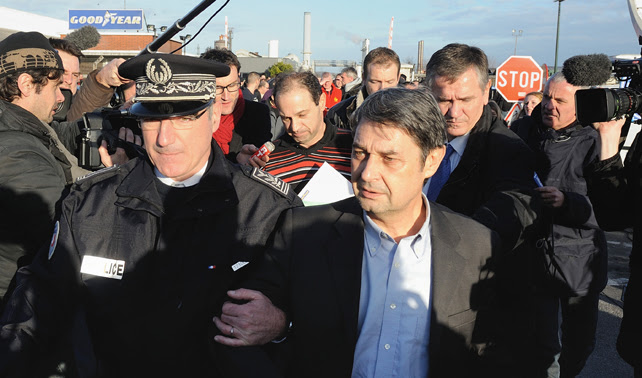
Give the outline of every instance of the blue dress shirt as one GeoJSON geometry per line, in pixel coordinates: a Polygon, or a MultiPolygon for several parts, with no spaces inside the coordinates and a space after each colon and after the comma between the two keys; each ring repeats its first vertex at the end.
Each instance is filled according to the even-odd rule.
{"type": "Polygon", "coordinates": [[[416,235],[405,237],[398,244],[384,232],[364,213],[364,247],[358,325],[358,339],[355,351],[352,377],[372,378],[377,377],[428,377],[428,353],[430,314],[431,272],[431,244],[429,220],[430,211],[427,199],[423,196],[427,216],[421,229],[416,235]]]}
{"type": "MultiPolygon", "coordinates": [[[[464,153],[470,134],[470,132],[463,135],[455,138],[448,143],[452,146],[454,150],[450,157],[450,161],[451,173],[455,170],[461,159],[464,153]]],[[[427,195],[430,184],[431,179],[429,178],[425,184],[423,188],[423,193],[427,195]]]]}

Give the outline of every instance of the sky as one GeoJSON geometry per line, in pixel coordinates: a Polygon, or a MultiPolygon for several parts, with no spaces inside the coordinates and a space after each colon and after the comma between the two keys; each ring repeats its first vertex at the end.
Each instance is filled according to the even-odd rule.
{"type": "MultiPolygon", "coordinates": [[[[302,61],[304,12],[311,12],[312,59],[362,60],[361,46],[363,39],[369,38],[371,48],[388,45],[390,21],[394,17],[392,48],[396,51],[403,63],[417,63],[418,41],[424,40],[424,65],[434,51],[452,42],[464,43],[482,48],[488,54],[490,67],[495,67],[514,54],[531,56],[540,64],[554,65],[558,11],[558,3],[551,0],[408,0],[404,1],[340,0],[311,1],[299,0],[266,1],[262,0],[230,0],[228,4],[187,47],[187,53],[196,54],[212,46],[224,30],[224,20],[227,15],[229,28],[233,28],[232,51],[243,49],[267,56],[269,40],[279,40],[279,57],[292,53],[302,61]],[[514,37],[513,29],[522,32],[521,36],[514,37]]],[[[640,48],[628,9],[627,0],[565,0],[561,4],[558,57],[558,65],[571,56],[596,53],[640,55],[640,48]]],[[[68,9],[143,9],[147,23],[157,25],[171,25],[200,3],[194,1],[138,0],[109,1],[105,0],[33,0],[10,4],[12,8],[64,20],[68,19],[68,9]]],[[[195,34],[202,25],[226,0],[218,0],[188,24],[183,34],[195,34]]]]}

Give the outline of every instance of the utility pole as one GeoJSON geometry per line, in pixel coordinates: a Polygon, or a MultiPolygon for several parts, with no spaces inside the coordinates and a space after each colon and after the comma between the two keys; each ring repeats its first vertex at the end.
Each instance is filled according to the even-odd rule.
{"type": "Polygon", "coordinates": [[[560,23],[561,7],[561,3],[565,0],[554,0],[554,2],[558,2],[558,7],[557,28],[556,39],[555,58],[554,63],[553,74],[557,72],[558,50],[559,44],[559,33],[560,23]]]}
{"type": "Polygon", "coordinates": [[[516,52],[517,42],[517,38],[521,36],[522,36],[523,30],[520,30],[512,29],[512,34],[515,38],[514,54],[513,54],[514,56],[517,55],[516,52]]]}

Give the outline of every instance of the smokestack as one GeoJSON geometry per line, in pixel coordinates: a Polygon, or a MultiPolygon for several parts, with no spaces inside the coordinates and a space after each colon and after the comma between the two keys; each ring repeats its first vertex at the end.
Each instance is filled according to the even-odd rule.
{"type": "Polygon", "coordinates": [[[303,67],[311,67],[311,12],[304,12],[304,34],[303,57],[303,67]]]}
{"type": "Polygon", "coordinates": [[[394,17],[392,17],[391,20],[389,31],[388,48],[391,49],[392,49],[393,28],[394,17]]]}
{"type": "Polygon", "coordinates": [[[369,52],[369,39],[364,39],[362,43],[362,50],[361,48],[362,54],[362,62],[364,61],[366,56],[369,52]]]}
{"type": "Polygon", "coordinates": [[[271,58],[278,58],[278,40],[270,40],[268,43],[268,57],[271,58]]]}
{"type": "Polygon", "coordinates": [[[228,25],[228,19],[226,15],[225,17],[225,33],[224,46],[227,50],[228,46],[228,32],[229,34],[228,25]]]}
{"type": "Polygon", "coordinates": [[[424,55],[424,42],[422,39],[418,44],[418,53],[417,64],[415,72],[418,73],[422,72],[424,69],[423,57],[424,55]]]}

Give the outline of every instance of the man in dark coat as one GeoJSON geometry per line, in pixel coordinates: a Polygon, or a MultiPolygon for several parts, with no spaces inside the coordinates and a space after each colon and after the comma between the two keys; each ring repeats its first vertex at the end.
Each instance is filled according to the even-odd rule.
{"type": "Polygon", "coordinates": [[[617,350],[621,357],[634,368],[634,374],[636,378],[642,377],[642,355],[639,344],[642,337],[642,288],[639,283],[642,275],[642,142],[638,132],[623,164],[619,152],[619,141],[625,119],[596,124],[602,144],[599,160],[592,166],[589,187],[589,196],[594,206],[596,216],[600,226],[605,230],[620,230],[633,226],[633,245],[629,260],[630,275],[624,298],[624,312],[617,342],[617,350]]]}
{"type": "MultiPolygon", "coordinates": [[[[428,201],[422,193],[423,181],[435,173],[443,156],[445,139],[444,119],[432,95],[424,91],[393,88],[370,95],[357,111],[352,163],[352,183],[356,197],[328,205],[295,209],[287,212],[276,236],[274,245],[266,255],[266,263],[254,284],[289,314],[291,329],[286,342],[292,347],[292,363],[287,375],[294,377],[366,377],[399,375],[405,377],[461,377],[484,376],[484,346],[493,341],[493,331],[488,314],[493,296],[493,257],[499,253],[498,239],[492,231],[475,221],[428,201]]],[[[234,325],[237,320],[224,312],[222,320],[234,325]]]]}
{"type": "MultiPolygon", "coordinates": [[[[43,376],[49,373],[104,377],[143,376],[229,377],[254,368],[247,375],[270,374],[266,367],[257,362],[225,369],[233,359],[221,356],[228,350],[218,348],[212,342],[216,332],[212,320],[226,298],[226,292],[253,269],[282,211],[301,204],[288,185],[256,169],[244,168],[229,163],[211,136],[219,125],[221,104],[216,100],[216,77],[230,74],[227,66],[203,59],[169,54],[148,54],[131,59],[120,66],[120,75],[137,81],[136,103],[130,111],[139,118],[148,155],[96,173],[76,183],[63,203],[61,216],[48,249],[41,249],[32,264],[18,271],[16,288],[1,319],[0,346],[0,376],[43,376]]],[[[276,335],[267,334],[257,344],[268,342],[276,335]]],[[[266,299],[257,297],[251,303],[268,303],[266,299]]]]}
{"type": "MultiPolygon", "coordinates": [[[[241,66],[235,54],[228,50],[209,49],[200,57],[230,66],[230,74],[217,79],[217,95],[222,107],[222,112],[220,128],[212,135],[230,161],[237,162],[237,157],[244,145],[252,145],[260,148],[264,142],[272,140],[269,108],[264,104],[248,99],[244,99],[240,87],[240,80],[239,75],[241,66]]],[[[238,161],[240,164],[246,161],[238,161]]]]}
{"type": "MultiPolygon", "coordinates": [[[[18,32],[0,42],[0,162],[0,208],[4,209],[0,227],[0,302],[9,288],[12,278],[19,267],[29,263],[40,246],[47,243],[53,230],[54,220],[59,213],[61,198],[67,186],[80,177],[90,172],[80,168],[76,157],[71,154],[73,150],[66,142],[66,136],[58,135],[59,131],[78,130],[75,124],[52,122],[55,111],[63,98],[59,88],[62,82],[63,64],[58,54],[42,34],[34,32],[18,32]]],[[[104,164],[109,167],[112,161],[109,155],[105,153],[104,164]]]]}
{"type": "Polygon", "coordinates": [[[17,268],[30,260],[40,246],[46,243],[51,233],[63,191],[72,181],[71,163],[55,133],[46,123],[51,122],[56,108],[63,98],[59,88],[63,71],[62,61],[45,37],[38,33],[14,33],[0,43],[0,183],[2,216],[0,231],[0,300],[4,295],[17,268]],[[31,50],[31,59],[21,52],[31,50]]]}
{"type": "Polygon", "coordinates": [[[525,376],[548,366],[550,361],[539,361],[540,357],[524,348],[532,348],[536,330],[532,327],[535,315],[531,307],[532,283],[529,279],[530,259],[535,252],[533,246],[539,214],[539,201],[534,195],[535,182],[533,176],[535,169],[533,153],[523,141],[506,127],[500,118],[494,116],[488,104],[490,85],[487,57],[481,49],[463,44],[449,44],[433,54],[426,68],[427,86],[435,96],[447,122],[448,144],[444,161],[446,175],[430,178],[423,189],[428,198],[457,212],[471,217],[499,234],[505,255],[502,259],[502,266],[498,268],[498,277],[502,283],[500,288],[501,300],[506,307],[503,316],[507,316],[504,325],[507,341],[495,345],[506,364],[506,374],[525,376]]]}
{"type": "Polygon", "coordinates": [[[529,146],[537,155],[537,174],[544,186],[536,188],[544,205],[543,215],[546,220],[546,232],[539,243],[546,248],[547,260],[542,252],[540,266],[553,266],[561,273],[541,271],[542,284],[538,288],[538,299],[542,301],[540,308],[549,310],[546,316],[550,319],[550,327],[540,332],[547,348],[558,353],[559,357],[548,370],[563,378],[574,377],[581,372],[595,346],[598,315],[599,295],[607,284],[607,248],[605,235],[598,225],[588,196],[586,174],[588,165],[596,159],[601,148],[598,134],[594,128],[582,126],[575,117],[575,93],[579,88],[567,82],[562,72],[552,76],[545,84],[543,101],[534,110],[531,116],[515,121],[511,127],[529,146]],[[561,347],[559,340],[558,314],[560,307],[562,312],[561,335],[561,347]]]}

